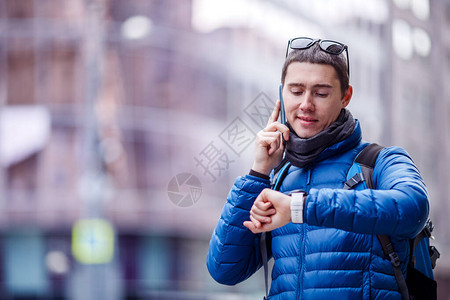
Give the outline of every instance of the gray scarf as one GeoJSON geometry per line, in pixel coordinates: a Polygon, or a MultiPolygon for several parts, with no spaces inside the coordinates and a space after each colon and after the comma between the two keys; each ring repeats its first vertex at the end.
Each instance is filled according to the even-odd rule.
{"type": "Polygon", "coordinates": [[[349,110],[345,109],[342,109],[336,121],[330,125],[327,129],[310,138],[304,139],[299,137],[288,123],[287,125],[290,131],[289,139],[286,143],[285,154],[285,158],[295,166],[300,167],[304,167],[312,162],[327,148],[345,139],[351,135],[355,128],[355,122],[353,117],[349,110]]]}

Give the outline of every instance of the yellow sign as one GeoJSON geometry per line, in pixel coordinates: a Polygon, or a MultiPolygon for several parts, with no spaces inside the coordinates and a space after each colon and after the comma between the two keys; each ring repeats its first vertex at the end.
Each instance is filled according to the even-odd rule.
{"type": "Polygon", "coordinates": [[[72,229],[72,253],[76,260],[84,264],[101,264],[110,262],[112,260],[114,253],[114,230],[112,226],[108,221],[101,219],[81,219],[75,223],[72,229]]]}

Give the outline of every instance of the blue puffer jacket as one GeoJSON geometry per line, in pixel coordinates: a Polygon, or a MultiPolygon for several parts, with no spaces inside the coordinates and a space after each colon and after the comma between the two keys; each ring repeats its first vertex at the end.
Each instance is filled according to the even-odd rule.
{"type": "MultiPolygon", "coordinates": [[[[272,231],[272,253],[274,260],[270,299],[401,299],[390,262],[385,257],[376,235],[389,235],[402,262],[402,269],[406,274],[406,262],[409,252],[408,239],[413,237],[421,230],[427,219],[429,209],[426,188],[417,169],[409,156],[403,149],[396,147],[383,149],[377,160],[373,175],[377,190],[342,190],[344,182],[355,157],[368,144],[361,141],[361,132],[358,122],[355,131],[349,138],[325,150],[310,168],[291,167],[279,190],[286,193],[295,189],[304,189],[308,194],[305,202],[304,215],[305,224],[290,224],[272,231]]],[[[247,175],[237,179],[231,190],[210,242],[207,264],[211,276],[221,284],[234,285],[248,278],[262,266],[258,237],[243,226],[243,222],[249,219],[249,211],[259,193],[270,186],[270,181],[247,175]]]]}

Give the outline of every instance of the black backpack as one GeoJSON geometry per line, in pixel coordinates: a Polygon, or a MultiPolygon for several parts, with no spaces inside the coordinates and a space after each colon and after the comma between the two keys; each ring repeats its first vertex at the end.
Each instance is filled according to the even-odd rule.
{"type": "MultiPolygon", "coordinates": [[[[415,258],[414,254],[416,246],[424,239],[429,239],[433,230],[432,222],[429,220],[424,228],[414,239],[410,240],[410,251],[409,262],[407,268],[407,278],[405,279],[400,268],[400,259],[394,249],[389,236],[385,235],[377,235],[386,258],[390,260],[394,270],[394,274],[400,290],[403,300],[433,300],[437,299],[437,284],[435,280],[428,277],[415,268],[415,258]]],[[[372,176],[376,160],[383,147],[373,143],[363,149],[355,159],[353,165],[359,164],[361,172],[358,172],[344,183],[344,189],[351,189],[355,187],[360,183],[365,182],[368,189],[375,189],[372,176]]],[[[264,270],[266,299],[268,294],[268,280],[267,249],[271,249],[270,243],[271,237],[270,231],[267,233],[262,233],[260,237],[260,246],[264,270]]],[[[279,190],[282,182],[287,175],[291,163],[287,162],[278,170],[273,190],[279,190]]],[[[433,270],[440,255],[440,254],[434,246],[429,246],[429,256],[426,263],[430,263],[433,270]]]]}
{"type": "MultiPolygon", "coordinates": [[[[407,269],[406,281],[400,268],[400,260],[391,243],[389,235],[377,235],[385,255],[390,261],[394,270],[394,274],[402,295],[403,300],[408,300],[412,299],[419,300],[432,300],[437,299],[437,284],[435,280],[428,277],[415,268],[416,259],[414,254],[417,245],[424,239],[429,239],[433,230],[432,220],[428,220],[424,228],[414,239],[410,240],[410,254],[407,269]]],[[[377,144],[373,143],[364,148],[355,159],[354,163],[359,164],[361,169],[361,173],[357,173],[345,182],[344,189],[352,189],[358,184],[365,181],[368,189],[375,189],[372,176],[376,160],[383,147],[377,144]]],[[[430,264],[433,270],[440,255],[439,251],[433,246],[429,246],[429,257],[424,257],[426,263],[430,264]]]]}

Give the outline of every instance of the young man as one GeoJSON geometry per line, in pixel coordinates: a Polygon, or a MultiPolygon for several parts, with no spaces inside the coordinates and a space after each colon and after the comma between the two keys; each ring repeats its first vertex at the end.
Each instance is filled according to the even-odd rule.
{"type": "Polygon", "coordinates": [[[250,174],[238,178],[231,190],[210,242],[207,264],[211,277],[223,284],[234,285],[250,277],[262,264],[259,245],[259,233],[271,230],[271,246],[268,253],[274,258],[270,299],[402,299],[390,261],[386,259],[376,235],[389,235],[402,262],[402,272],[406,273],[406,263],[409,251],[409,240],[421,230],[427,219],[429,207],[426,188],[414,163],[403,149],[396,147],[385,148],[379,154],[373,173],[376,190],[343,190],[344,182],[355,157],[369,144],[362,141],[360,125],[346,108],[352,98],[352,88],[349,84],[348,59],[347,47],[339,42],[298,38],[290,40],[282,74],[282,92],[287,121],[286,125],[276,121],[281,109],[279,100],[267,125],[256,137],[254,162],[250,174]],[[271,189],[270,179],[279,165],[285,165],[286,159],[291,165],[278,192],[271,189]],[[293,216],[290,208],[292,191],[296,191],[297,215],[293,216]],[[299,190],[306,192],[303,197],[299,190]]]}

